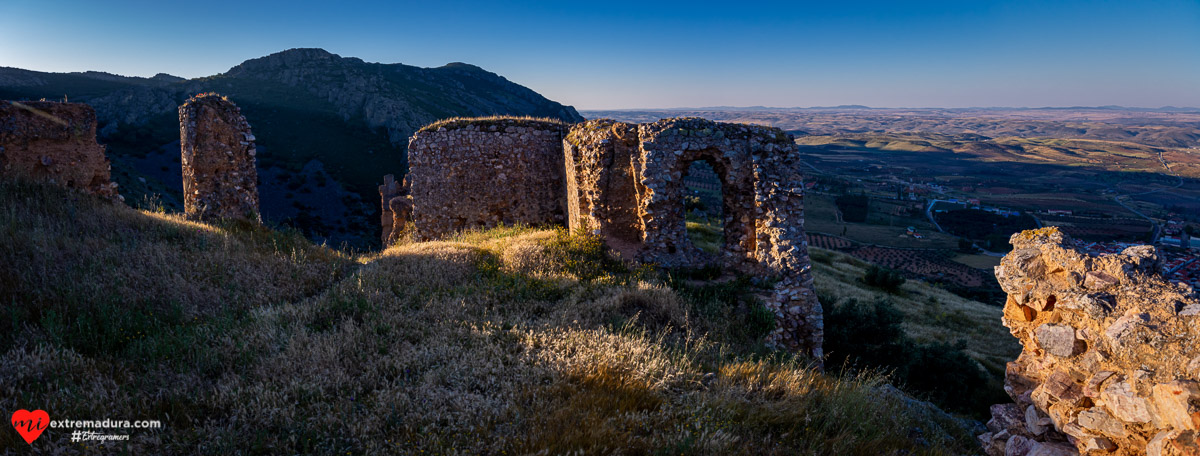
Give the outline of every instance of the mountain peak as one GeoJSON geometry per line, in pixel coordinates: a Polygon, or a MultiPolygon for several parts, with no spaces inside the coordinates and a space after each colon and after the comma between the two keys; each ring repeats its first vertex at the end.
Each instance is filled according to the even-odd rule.
{"type": "Polygon", "coordinates": [[[331,62],[341,60],[340,56],[318,48],[292,48],[262,57],[248,60],[230,69],[226,74],[235,75],[258,70],[283,68],[300,66],[314,63],[331,62]]]}
{"type": "Polygon", "coordinates": [[[181,77],[176,76],[165,73],[159,73],[154,76],[148,79],[167,82],[179,82],[187,80],[181,77]]]}
{"type": "Polygon", "coordinates": [[[462,62],[452,62],[444,65],[440,68],[447,69],[464,70],[477,71],[488,72],[482,68],[478,66],[462,62]]]}
{"type": "Polygon", "coordinates": [[[269,55],[263,58],[279,57],[279,58],[303,60],[329,60],[341,57],[320,48],[292,48],[269,55]]]}

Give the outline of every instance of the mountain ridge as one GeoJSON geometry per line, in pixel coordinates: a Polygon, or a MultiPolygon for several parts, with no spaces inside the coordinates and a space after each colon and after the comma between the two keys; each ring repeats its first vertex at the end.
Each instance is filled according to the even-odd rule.
{"type": "Polygon", "coordinates": [[[297,226],[312,238],[366,247],[378,222],[371,222],[378,210],[376,186],[384,174],[403,174],[407,170],[406,151],[408,138],[420,127],[444,118],[501,115],[549,117],[571,122],[584,120],[574,108],[549,100],[532,90],[472,64],[456,62],[429,69],[398,63],[369,63],[354,57],[343,57],[318,48],[294,48],[241,62],[224,73],[187,80],[162,73],[150,78],[121,76],[100,72],[52,73],[0,67],[0,99],[25,100],[42,98],[86,103],[96,108],[99,141],[107,146],[113,161],[113,174],[124,195],[132,201],[154,199],[172,209],[181,209],[181,186],[177,176],[179,131],[177,107],[194,94],[213,91],[229,97],[241,108],[257,138],[260,185],[268,194],[279,194],[274,203],[264,202],[263,214],[268,220],[297,226]],[[356,197],[347,200],[341,213],[324,212],[331,189],[324,185],[330,177],[356,197]]]}

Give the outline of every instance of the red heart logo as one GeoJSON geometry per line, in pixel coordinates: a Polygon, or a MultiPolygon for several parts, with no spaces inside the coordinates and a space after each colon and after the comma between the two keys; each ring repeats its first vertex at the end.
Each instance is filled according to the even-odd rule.
{"type": "Polygon", "coordinates": [[[30,411],[22,409],[13,413],[11,421],[13,426],[30,445],[40,436],[45,429],[49,427],[50,422],[47,411],[41,410],[30,411]]]}

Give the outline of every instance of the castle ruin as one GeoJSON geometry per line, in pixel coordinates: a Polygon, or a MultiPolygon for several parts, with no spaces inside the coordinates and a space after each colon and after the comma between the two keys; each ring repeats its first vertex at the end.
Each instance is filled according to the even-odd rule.
{"type": "Polygon", "coordinates": [[[1073,249],[1069,237],[1053,227],[1016,233],[1011,239],[1014,249],[994,271],[1008,297],[1002,322],[1025,348],[1018,358],[1007,366],[1005,390],[1015,403],[993,406],[988,432],[979,438],[989,455],[1086,454],[1171,456],[1200,454],[1200,302],[1188,286],[1171,284],[1160,276],[1161,261],[1153,246],[1134,246],[1119,254],[1096,256],[1073,249]]]}
{"type": "Polygon", "coordinates": [[[481,119],[453,119],[426,126],[412,136],[408,147],[410,171],[406,179],[411,186],[413,235],[419,240],[433,239],[467,229],[519,224],[536,225],[565,224],[562,143],[568,125],[558,121],[512,118],[485,118],[481,119]]]}
{"type": "Polygon", "coordinates": [[[776,314],[778,327],[769,339],[773,344],[820,358],[823,328],[821,307],[814,293],[803,223],[803,192],[798,151],[791,136],[776,128],[715,122],[697,118],[678,118],[637,125],[607,120],[590,121],[575,125],[564,142],[567,188],[568,224],[572,231],[582,230],[602,236],[610,246],[631,258],[668,267],[699,267],[715,263],[725,268],[757,277],[780,278],[765,305],[776,314]],[[717,173],[723,190],[723,228],[725,241],[718,258],[711,258],[689,241],[685,223],[683,178],[694,161],[707,161],[717,173]]]}
{"type": "Polygon", "coordinates": [[[410,139],[409,156],[411,220],[387,215],[398,194],[394,180],[380,187],[385,240],[410,220],[416,239],[428,240],[469,228],[484,228],[504,224],[557,225],[598,235],[623,257],[668,267],[698,267],[716,264],[733,271],[776,281],[765,305],[777,315],[777,328],[769,337],[769,343],[820,359],[823,328],[821,307],[815,295],[804,233],[801,163],[792,137],[777,128],[715,122],[697,118],[679,118],[638,125],[600,119],[570,126],[555,121],[507,118],[452,119],[425,127],[410,139]],[[722,182],[725,245],[716,257],[696,249],[687,236],[683,203],[683,178],[691,163],[702,160],[710,163],[722,182]]]}
{"type": "Polygon", "coordinates": [[[184,203],[186,216],[193,220],[242,219],[260,222],[254,137],[247,122],[237,106],[226,98],[212,93],[194,96],[178,108],[180,123],[184,203]]]}
{"type": "Polygon", "coordinates": [[[37,101],[0,101],[0,175],[50,182],[69,188],[80,190],[114,200],[123,200],[117,192],[117,184],[110,181],[110,164],[105,154],[105,148],[96,142],[96,118],[94,109],[87,104],[37,101]]]}

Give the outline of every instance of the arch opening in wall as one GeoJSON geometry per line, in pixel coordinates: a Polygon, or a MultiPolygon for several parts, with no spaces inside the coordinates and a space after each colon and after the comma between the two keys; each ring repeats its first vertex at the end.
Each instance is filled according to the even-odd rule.
{"type": "Polygon", "coordinates": [[[716,163],[710,159],[702,158],[693,161],[683,169],[683,202],[687,237],[694,247],[709,255],[718,256],[725,246],[726,239],[725,226],[725,201],[722,180],[716,169],[716,163]]]}

